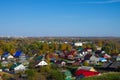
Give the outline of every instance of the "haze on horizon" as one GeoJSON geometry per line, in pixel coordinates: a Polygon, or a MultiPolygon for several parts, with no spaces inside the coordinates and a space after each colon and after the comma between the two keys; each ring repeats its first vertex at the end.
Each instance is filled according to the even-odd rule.
{"type": "Polygon", "coordinates": [[[0,0],[0,36],[85,36],[83,37],[90,36],[95,36],[99,37],[104,36],[111,36],[120,37],[120,31],[119,33],[120,27],[120,0],[0,0]]]}

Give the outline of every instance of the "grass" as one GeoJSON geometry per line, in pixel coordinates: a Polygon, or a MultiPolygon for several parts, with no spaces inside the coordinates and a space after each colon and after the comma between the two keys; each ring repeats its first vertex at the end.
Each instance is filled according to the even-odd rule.
{"type": "Polygon", "coordinates": [[[6,75],[10,77],[13,77],[13,75],[5,72],[0,72],[0,74],[1,76],[6,75]]]}
{"type": "Polygon", "coordinates": [[[8,78],[13,78],[13,75],[8,73],[2,72],[0,72],[1,77],[5,80],[10,79],[8,78]]]}
{"type": "Polygon", "coordinates": [[[99,76],[89,77],[81,79],[82,80],[120,80],[120,72],[108,72],[110,73],[105,73],[99,76]]]}

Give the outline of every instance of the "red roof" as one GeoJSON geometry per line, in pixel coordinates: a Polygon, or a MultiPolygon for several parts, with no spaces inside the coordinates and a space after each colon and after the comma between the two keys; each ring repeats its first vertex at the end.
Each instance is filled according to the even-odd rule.
{"type": "Polygon", "coordinates": [[[91,71],[80,69],[76,71],[75,74],[77,76],[81,75],[81,74],[85,76],[85,77],[94,76],[99,74],[99,72],[97,72],[91,71]]]}

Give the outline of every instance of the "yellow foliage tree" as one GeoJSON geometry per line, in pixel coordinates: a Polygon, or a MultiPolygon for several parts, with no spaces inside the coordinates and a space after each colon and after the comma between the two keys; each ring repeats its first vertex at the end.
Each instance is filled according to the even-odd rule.
{"type": "Polygon", "coordinates": [[[3,50],[1,48],[0,50],[0,55],[2,55],[3,54],[3,50]]]}

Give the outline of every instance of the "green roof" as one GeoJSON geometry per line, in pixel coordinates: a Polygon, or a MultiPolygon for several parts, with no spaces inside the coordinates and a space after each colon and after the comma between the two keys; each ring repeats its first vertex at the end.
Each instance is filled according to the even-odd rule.
{"type": "Polygon", "coordinates": [[[17,64],[13,64],[11,67],[11,69],[13,69],[21,64],[22,63],[15,63],[17,64]]]}
{"type": "Polygon", "coordinates": [[[42,60],[43,56],[39,56],[38,55],[37,60],[42,60]]]}
{"type": "Polygon", "coordinates": [[[66,76],[65,80],[71,80],[72,75],[70,71],[66,70],[68,71],[65,71],[65,76],[66,76]]]}

